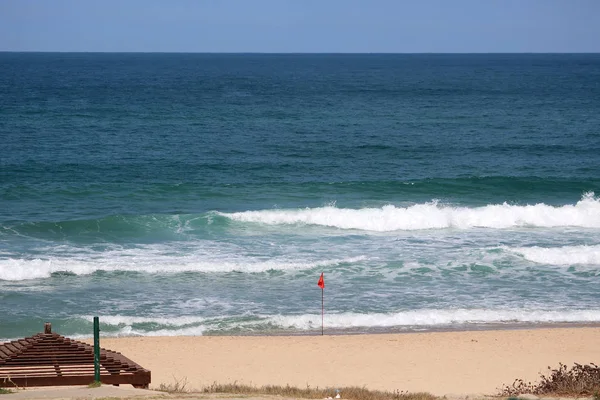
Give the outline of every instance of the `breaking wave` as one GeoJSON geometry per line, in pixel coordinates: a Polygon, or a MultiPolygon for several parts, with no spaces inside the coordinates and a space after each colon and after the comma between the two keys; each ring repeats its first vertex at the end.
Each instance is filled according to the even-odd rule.
{"type": "Polygon", "coordinates": [[[600,228],[600,200],[591,192],[586,194],[575,205],[552,206],[544,204],[526,205],[497,204],[471,208],[442,205],[437,201],[404,207],[389,205],[378,208],[346,209],[333,206],[290,210],[265,210],[218,214],[236,221],[257,223],[271,225],[302,224],[348,229],[384,232],[389,231],[458,228],[459,229],[480,228],[502,229],[518,227],[560,227],[573,226],[591,228],[600,228]]]}
{"type": "Polygon", "coordinates": [[[158,260],[143,262],[133,262],[126,264],[121,260],[85,261],[50,259],[38,259],[30,260],[16,259],[0,260],[0,280],[17,281],[32,279],[49,278],[54,274],[87,275],[100,271],[111,272],[134,272],[156,274],[166,274],[192,272],[211,273],[241,272],[250,273],[260,273],[274,270],[279,271],[303,270],[364,261],[366,257],[360,256],[347,258],[311,261],[293,261],[285,259],[275,259],[259,261],[248,258],[244,258],[237,260],[221,261],[179,260],[175,259],[165,262],[158,260]]]}
{"type": "MultiPolygon", "coordinates": [[[[600,309],[592,310],[527,310],[501,309],[497,310],[477,309],[421,309],[391,313],[342,313],[325,315],[325,327],[330,329],[347,330],[359,330],[402,328],[409,329],[450,327],[471,324],[514,324],[523,323],[527,324],[550,323],[589,323],[600,322],[600,309]]],[[[170,318],[160,317],[109,316],[99,318],[105,336],[178,336],[212,334],[239,332],[267,334],[278,331],[292,331],[305,332],[321,330],[321,314],[304,314],[302,315],[265,315],[218,318],[209,318],[194,316],[182,316],[170,318]]],[[[81,317],[88,322],[92,322],[92,317],[81,317]]]]}
{"type": "Polygon", "coordinates": [[[568,265],[577,264],[600,265],[600,245],[595,245],[591,246],[585,245],[569,246],[551,248],[547,248],[535,246],[533,247],[522,247],[511,249],[514,252],[522,255],[526,259],[536,263],[554,265],[568,265]]]}

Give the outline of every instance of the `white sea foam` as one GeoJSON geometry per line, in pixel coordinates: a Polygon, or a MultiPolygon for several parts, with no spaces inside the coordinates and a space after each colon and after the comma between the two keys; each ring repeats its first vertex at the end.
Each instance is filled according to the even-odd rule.
{"type": "MultiPolygon", "coordinates": [[[[112,316],[103,316],[99,318],[102,325],[107,326],[103,333],[104,336],[120,337],[121,336],[193,336],[202,335],[210,324],[219,323],[223,320],[220,318],[207,318],[195,316],[161,317],[142,317],[118,315],[112,316]],[[143,324],[152,325],[152,327],[142,326],[143,324]]],[[[89,322],[93,321],[93,316],[81,316],[80,318],[89,322]]]]}
{"type": "Polygon", "coordinates": [[[200,336],[206,331],[206,327],[202,326],[191,326],[193,327],[180,328],[176,330],[164,329],[157,330],[153,331],[149,331],[139,330],[129,327],[124,328],[119,331],[115,336],[200,336]]]}
{"type": "MultiPolygon", "coordinates": [[[[569,310],[559,311],[537,310],[512,310],[459,309],[445,310],[423,309],[393,313],[378,313],[372,314],[346,313],[325,315],[325,325],[332,328],[358,328],[363,327],[368,328],[406,326],[439,326],[455,324],[482,323],[513,323],[517,322],[532,323],[557,322],[595,322],[600,321],[600,309],[594,310],[569,310]]],[[[313,329],[319,327],[321,323],[321,314],[306,314],[297,316],[272,316],[267,318],[272,323],[285,328],[291,328],[303,330],[313,329]]]]}
{"type": "MultiPolygon", "coordinates": [[[[177,327],[191,325],[197,325],[207,320],[203,317],[191,316],[167,317],[142,317],[130,316],[116,315],[114,316],[103,316],[101,319],[103,324],[117,326],[121,325],[144,324],[154,324],[162,326],[170,326],[177,327]]],[[[93,316],[85,316],[81,318],[93,323],[93,316]]]]}
{"type": "Polygon", "coordinates": [[[62,272],[78,275],[87,275],[99,271],[141,272],[154,274],[163,273],[203,272],[215,273],[232,272],[258,273],[273,270],[288,271],[309,269],[320,267],[332,266],[344,263],[353,263],[365,260],[364,256],[335,259],[321,260],[292,261],[288,259],[271,259],[263,261],[245,257],[220,261],[216,260],[206,260],[190,258],[164,257],[136,259],[129,259],[125,257],[107,257],[103,260],[87,258],[81,260],[61,258],[35,259],[31,260],[15,259],[0,260],[0,280],[17,281],[31,279],[49,278],[53,273],[62,272]]]}
{"type": "Polygon", "coordinates": [[[506,203],[473,208],[445,206],[436,201],[405,207],[397,207],[389,205],[378,208],[346,209],[333,206],[291,210],[266,210],[219,214],[235,221],[260,223],[270,225],[300,224],[317,225],[337,228],[384,232],[388,231],[457,228],[464,229],[479,227],[499,229],[528,226],[535,227],[551,227],[572,226],[592,228],[600,228],[600,199],[594,197],[594,193],[587,193],[574,205],[552,206],[541,203],[533,205],[511,205],[506,203]]]}
{"type": "MultiPolygon", "coordinates": [[[[102,332],[102,337],[120,337],[143,336],[150,336],[154,337],[161,336],[202,336],[206,329],[206,327],[200,325],[198,326],[192,326],[175,329],[169,329],[147,330],[135,328],[130,325],[122,327],[116,331],[102,332]]],[[[90,334],[68,334],[70,338],[79,340],[93,337],[90,334]]],[[[6,339],[5,341],[16,340],[14,339],[6,339]]]]}
{"type": "Polygon", "coordinates": [[[584,245],[578,246],[568,246],[551,248],[537,247],[539,246],[513,248],[509,250],[522,255],[527,260],[542,264],[557,265],[570,265],[577,264],[600,265],[600,245],[594,245],[592,246],[584,245]]]}
{"type": "MultiPolygon", "coordinates": [[[[478,309],[422,309],[393,313],[375,313],[371,314],[351,313],[325,314],[325,328],[342,329],[404,328],[427,327],[432,328],[468,324],[536,323],[585,323],[600,322],[600,309],[582,310],[538,310],[498,309],[494,310],[478,309]]],[[[111,316],[101,317],[101,323],[115,328],[105,330],[105,336],[170,336],[201,335],[208,330],[227,330],[241,328],[245,330],[264,327],[268,325],[286,329],[305,331],[321,329],[321,314],[304,314],[302,315],[261,315],[250,321],[247,316],[241,321],[230,317],[227,322],[220,318],[206,318],[191,316],[184,316],[172,318],[158,317],[145,317],[111,316]],[[139,326],[144,323],[156,325],[155,329],[139,326]]],[[[92,317],[81,317],[91,322],[92,317]]]]}

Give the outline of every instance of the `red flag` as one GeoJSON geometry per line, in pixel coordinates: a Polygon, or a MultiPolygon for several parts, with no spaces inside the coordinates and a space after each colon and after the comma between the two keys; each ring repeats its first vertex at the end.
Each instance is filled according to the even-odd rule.
{"type": "Polygon", "coordinates": [[[322,272],[318,282],[318,286],[322,289],[324,289],[325,285],[324,280],[324,276],[322,272]]]}

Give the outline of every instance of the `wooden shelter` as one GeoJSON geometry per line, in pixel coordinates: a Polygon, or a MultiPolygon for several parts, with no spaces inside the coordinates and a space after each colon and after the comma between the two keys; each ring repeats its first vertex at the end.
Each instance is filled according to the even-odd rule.
{"type": "MultiPolygon", "coordinates": [[[[0,387],[16,387],[79,385],[87,385],[94,382],[94,347],[88,344],[70,339],[52,332],[51,325],[47,322],[44,333],[39,333],[31,337],[0,344],[0,387]]],[[[100,382],[106,384],[130,384],[137,388],[148,388],[151,378],[151,372],[143,368],[120,353],[100,348],[100,382]]]]}

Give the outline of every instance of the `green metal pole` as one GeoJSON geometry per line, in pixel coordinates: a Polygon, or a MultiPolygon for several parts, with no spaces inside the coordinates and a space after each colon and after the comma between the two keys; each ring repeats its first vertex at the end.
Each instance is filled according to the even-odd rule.
{"type": "Polygon", "coordinates": [[[100,357],[99,334],[99,320],[98,316],[93,318],[94,342],[94,379],[96,383],[100,383],[100,357]]]}

